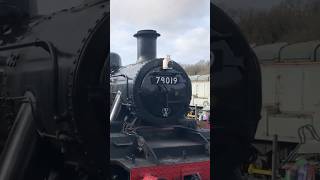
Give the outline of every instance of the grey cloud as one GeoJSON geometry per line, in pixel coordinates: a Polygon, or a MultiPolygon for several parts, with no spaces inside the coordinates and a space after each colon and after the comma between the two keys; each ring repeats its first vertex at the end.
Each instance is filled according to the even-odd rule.
{"type": "Polygon", "coordinates": [[[122,57],[124,64],[134,63],[136,58],[136,40],[131,36],[137,31],[143,29],[156,29],[161,35],[158,40],[158,57],[163,57],[168,54],[175,60],[180,63],[194,63],[201,59],[209,60],[210,38],[210,11],[209,0],[134,0],[111,0],[111,50],[118,52],[122,57]]]}
{"type": "Polygon", "coordinates": [[[115,22],[125,22],[129,24],[138,24],[141,26],[164,26],[169,29],[173,29],[178,27],[182,25],[186,25],[185,21],[191,21],[200,17],[208,15],[209,10],[209,0],[133,0],[112,0],[111,3],[111,20],[115,22]]]}

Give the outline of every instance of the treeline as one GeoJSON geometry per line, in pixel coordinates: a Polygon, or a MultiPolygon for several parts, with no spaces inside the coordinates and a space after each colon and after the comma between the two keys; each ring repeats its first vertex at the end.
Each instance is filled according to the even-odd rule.
{"type": "Polygon", "coordinates": [[[210,72],[210,61],[201,60],[199,61],[195,64],[182,64],[183,69],[184,68],[188,75],[202,75],[209,74],[210,72]]]}
{"type": "Polygon", "coordinates": [[[244,10],[226,9],[236,21],[239,24],[240,28],[246,36],[250,43],[259,45],[269,43],[282,42],[282,41],[291,43],[296,42],[315,40],[320,40],[320,0],[283,0],[282,2],[268,10],[264,10],[248,9],[244,10]]]}

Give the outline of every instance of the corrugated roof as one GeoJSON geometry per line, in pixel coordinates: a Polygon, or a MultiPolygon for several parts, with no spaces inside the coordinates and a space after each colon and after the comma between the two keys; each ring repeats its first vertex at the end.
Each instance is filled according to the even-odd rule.
{"type": "Polygon", "coordinates": [[[254,47],[253,49],[257,56],[260,61],[275,61],[279,60],[279,53],[281,50],[281,49],[285,47],[288,43],[284,42],[278,42],[280,43],[268,44],[254,47]]]}
{"type": "Polygon", "coordinates": [[[314,41],[312,41],[299,43],[291,44],[283,48],[280,53],[280,61],[300,60],[320,60],[320,41],[318,40],[314,41]]]}
{"type": "Polygon", "coordinates": [[[253,49],[255,52],[260,62],[267,61],[316,61],[320,61],[320,41],[318,40],[314,40],[316,41],[312,41],[297,43],[289,44],[285,42],[281,42],[272,44],[268,44],[254,47],[253,49]]]}
{"type": "Polygon", "coordinates": [[[210,81],[210,74],[206,74],[208,75],[197,75],[189,76],[190,80],[193,81],[210,81]]]}

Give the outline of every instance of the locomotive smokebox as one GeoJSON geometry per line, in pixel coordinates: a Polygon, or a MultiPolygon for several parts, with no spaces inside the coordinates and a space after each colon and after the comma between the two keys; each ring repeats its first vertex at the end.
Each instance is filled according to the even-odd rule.
{"type": "Polygon", "coordinates": [[[137,62],[141,62],[149,60],[155,59],[157,55],[157,46],[156,39],[161,35],[154,30],[140,30],[133,36],[137,38],[137,62]]]}
{"type": "Polygon", "coordinates": [[[17,21],[21,21],[24,17],[30,17],[36,14],[37,14],[37,1],[35,0],[0,0],[0,25],[16,23],[17,21]]]}

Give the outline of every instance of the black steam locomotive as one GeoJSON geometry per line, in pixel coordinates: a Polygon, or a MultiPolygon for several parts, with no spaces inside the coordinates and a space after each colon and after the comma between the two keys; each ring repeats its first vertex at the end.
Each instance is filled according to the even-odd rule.
{"type": "MultiPolygon", "coordinates": [[[[116,67],[111,66],[111,69],[115,69],[111,73],[111,82],[110,87],[111,92],[115,92],[119,91],[122,93],[124,102],[127,105],[134,105],[132,112],[134,112],[137,117],[146,123],[153,124],[176,124],[178,120],[183,118],[188,109],[191,98],[191,82],[183,68],[173,61],[169,59],[156,59],[156,39],[159,34],[152,30],[143,30],[134,35],[138,38],[138,62],[134,64],[116,69],[116,67]]],[[[111,62],[112,65],[116,65],[116,63],[111,62]]]]}
{"type": "Polygon", "coordinates": [[[110,61],[110,96],[112,101],[111,108],[110,124],[111,129],[110,142],[110,155],[112,171],[112,176],[117,179],[142,179],[147,176],[165,179],[186,179],[190,178],[201,179],[210,179],[209,149],[209,131],[197,131],[192,125],[192,120],[185,118],[191,98],[191,83],[189,77],[181,66],[169,58],[156,58],[156,39],[159,35],[155,30],[142,30],[133,35],[137,38],[138,50],[137,63],[121,67],[121,61],[119,56],[114,53],[110,61]]]}

